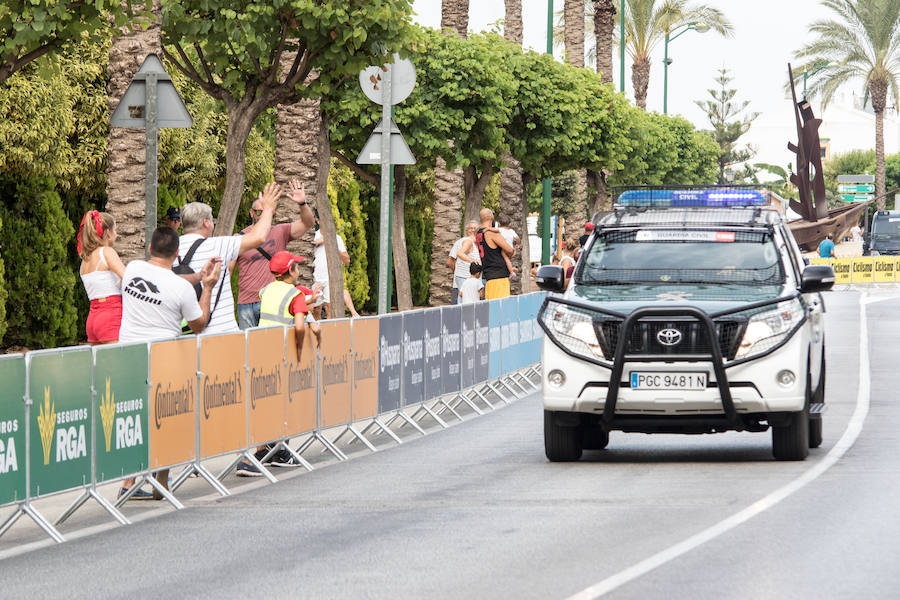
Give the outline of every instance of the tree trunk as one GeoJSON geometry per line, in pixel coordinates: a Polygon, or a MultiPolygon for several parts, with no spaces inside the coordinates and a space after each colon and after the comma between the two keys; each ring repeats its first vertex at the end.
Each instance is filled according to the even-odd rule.
{"type": "Polygon", "coordinates": [[[646,109],[646,100],[650,74],[650,61],[648,57],[641,59],[637,59],[633,62],[632,71],[632,81],[636,105],[643,109],[646,109]]]}
{"type": "Polygon", "coordinates": [[[876,187],[876,204],[878,210],[884,210],[886,201],[885,195],[886,189],[886,167],[884,137],[884,111],[886,106],[888,86],[886,81],[875,79],[870,82],[869,87],[873,110],[875,114],[876,187]]]}
{"type": "MultiPolygon", "coordinates": [[[[274,179],[283,189],[287,189],[291,180],[298,179],[306,188],[308,201],[313,205],[318,183],[319,153],[318,142],[319,120],[319,100],[303,100],[295,104],[279,105],[276,109],[276,139],[274,179]]],[[[290,243],[288,249],[293,253],[308,258],[301,265],[301,282],[311,285],[314,248],[314,230],[310,230],[300,238],[290,243]]],[[[299,218],[299,208],[292,202],[282,202],[276,214],[279,222],[289,222],[299,218]]]]}
{"type": "Polygon", "coordinates": [[[529,270],[530,266],[529,255],[527,251],[528,236],[527,227],[527,201],[523,187],[521,169],[518,162],[508,153],[505,158],[506,166],[501,169],[499,202],[501,214],[509,216],[512,228],[518,233],[521,241],[520,254],[513,259],[520,264],[520,277],[511,281],[511,292],[515,294],[522,291],[521,283],[523,274],[529,270]]]}
{"type": "Polygon", "coordinates": [[[338,249],[336,226],[327,192],[327,184],[331,158],[330,153],[330,143],[327,117],[320,112],[318,134],[317,138],[318,156],[318,174],[315,193],[315,207],[318,213],[318,219],[322,236],[327,265],[330,309],[329,318],[343,318],[345,314],[343,275],[343,268],[338,249]]]}
{"type": "Polygon", "coordinates": [[[392,249],[394,272],[394,286],[397,293],[399,311],[411,310],[413,306],[411,287],[411,281],[407,253],[407,245],[405,233],[405,198],[407,186],[407,179],[404,165],[396,165],[394,169],[395,177],[395,183],[392,212],[392,249]]]}
{"type": "Polygon", "coordinates": [[[481,209],[486,188],[489,183],[494,172],[493,165],[488,164],[479,176],[475,168],[471,165],[463,170],[464,182],[465,201],[464,224],[473,221],[480,221],[479,214],[481,209]]]}
{"type": "Polygon", "coordinates": [[[523,41],[522,0],[505,0],[504,38],[513,42],[520,46],[523,41]]]}
{"type": "Polygon", "coordinates": [[[594,0],[594,28],[596,43],[596,54],[597,58],[596,69],[601,75],[602,83],[613,83],[613,39],[617,10],[614,0],[594,0]]]}
{"type": "Polygon", "coordinates": [[[598,172],[590,171],[588,175],[592,178],[591,182],[595,189],[595,191],[589,213],[588,217],[592,217],[596,212],[610,210],[612,206],[612,200],[607,187],[607,181],[608,173],[604,171],[598,172]]]}
{"type": "Polygon", "coordinates": [[[584,67],[584,44],[585,0],[565,0],[564,5],[564,36],[566,56],[566,60],[570,65],[581,68],[584,67]]]}
{"type": "Polygon", "coordinates": [[[460,222],[462,210],[462,170],[447,171],[445,162],[439,158],[436,163],[435,170],[434,231],[431,265],[431,279],[429,289],[430,305],[449,304],[452,285],[453,271],[446,266],[447,254],[454,243],[461,235],[460,222]]]}
{"type": "Polygon", "coordinates": [[[469,0],[442,0],[441,13],[441,26],[442,30],[450,29],[458,35],[462,37],[467,37],[468,20],[469,0]]]}
{"type": "MultiPolygon", "coordinates": [[[[110,127],[107,148],[108,159],[107,200],[106,211],[115,217],[118,236],[116,248],[124,263],[136,258],[144,258],[145,241],[144,220],[145,215],[146,157],[144,129],[110,127]]],[[[113,38],[109,53],[108,75],[110,79],[108,87],[108,106],[112,114],[147,55],[153,53],[161,56],[160,0],[153,0],[153,11],[157,18],[146,30],[139,26],[127,28],[122,34],[113,38]]]]}
{"type": "Polygon", "coordinates": [[[222,236],[232,235],[234,231],[234,226],[242,197],[246,178],[246,157],[245,152],[246,142],[255,120],[258,115],[248,106],[249,101],[235,102],[226,102],[228,121],[226,144],[226,177],[223,195],[213,235],[222,236]]]}

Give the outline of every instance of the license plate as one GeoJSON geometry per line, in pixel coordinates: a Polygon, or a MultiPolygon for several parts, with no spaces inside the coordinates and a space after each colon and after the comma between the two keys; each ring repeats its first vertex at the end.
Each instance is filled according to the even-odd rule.
{"type": "Polygon", "coordinates": [[[631,372],[631,388],[638,390],[703,390],[707,388],[708,373],[700,372],[631,372]]]}

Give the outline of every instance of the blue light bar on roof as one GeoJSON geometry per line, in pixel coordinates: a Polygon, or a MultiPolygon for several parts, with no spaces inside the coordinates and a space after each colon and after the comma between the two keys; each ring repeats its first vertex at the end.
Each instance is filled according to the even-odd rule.
{"type": "Polygon", "coordinates": [[[618,204],[624,206],[657,207],[718,207],[741,206],[765,206],[767,202],[763,192],[753,189],[711,189],[678,189],[674,190],[654,189],[629,190],[622,193],[617,200],[618,204]]]}

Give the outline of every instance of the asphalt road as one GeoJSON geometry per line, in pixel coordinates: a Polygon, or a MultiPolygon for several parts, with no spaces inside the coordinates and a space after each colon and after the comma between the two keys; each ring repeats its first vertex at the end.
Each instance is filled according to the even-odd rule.
{"type": "Polygon", "coordinates": [[[860,295],[852,291],[827,295],[828,382],[824,445],[799,464],[772,460],[770,433],[736,433],[701,436],[613,434],[607,450],[587,452],[578,464],[549,464],[543,456],[541,400],[537,394],[503,409],[415,441],[220,500],[192,501],[189,508],[0,561],[0,598],[160,597],[165,598],[565,598],[586,590],[585,597],[606,589],[610,598],[900,598],[900,522],[894,515],[900,492],[896,451],[900,434],[900,407],[893,397],[900,386],[900,295],[886,294],[867,306],[871,394],[857,394],[868,375],[860,376],[860,295]],[[834,448],[868,399],[872,399],[858,439],[848,448],[834,448]],[[753,516],[731,527],[728,520],[749,509],[753,516]],[[812,477],[843,450],[844,454],[818,477],[812,477]]]}

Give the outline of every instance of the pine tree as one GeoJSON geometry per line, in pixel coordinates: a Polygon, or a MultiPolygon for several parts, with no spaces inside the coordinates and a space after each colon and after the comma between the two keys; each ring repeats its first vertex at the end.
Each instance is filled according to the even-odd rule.
{"type": "Polygon", "coordinates": [[[728,74],[728,70],[724,68],[719,70],[719,75],[715,80],[719,85],[719,89],[709,89],[708,92],[712,100],[694,101],[706,114],[713,128],[712,133],[721,150],[718,160],[719,170],[718,184],[726,184],[725,170],[728,166],[749,160],[757,151],[750,145],[739,148],[735,142],[748,131],[753,121],[760,113],[749,112],[740,117],[749,104],[749,101],[732,102],[738,90],[727,88],[732,79],[728,74]]]}

